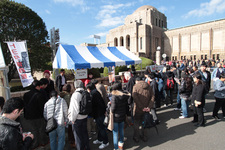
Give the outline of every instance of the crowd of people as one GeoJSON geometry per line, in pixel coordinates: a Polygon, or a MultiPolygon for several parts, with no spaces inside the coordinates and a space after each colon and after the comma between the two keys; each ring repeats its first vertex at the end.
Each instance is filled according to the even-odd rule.
{"type": "Polygon", "coordinates": [[[165,62],[165,68],[161,71],[152,72],[148,67],[144,73],[144,76],[138,75],[133,67],[122,76],[121,81],[115,81],[110,88],[108,93],[106,88],[98,80],[94,79],[93,74],[89,72],[87,80],[78,80],[74,81],[74,85],[67,84],[67,80],[65,76],[65,70],[61,69],[60,73],[57,77],[55,83],[50,78],[50,73],[47,69],[43,74],[44,78],[36,80],[32,83],[32,89],[23,95],[23,100],[20,98],[11,98],[6,101],[0,96],[0,110],[1,114],[0,121],[0,149],[18,150],[23,149],[33,149],[50,144],[51,150],[63,150],[65,145],[65,134],[68,133],[68,142],[79,150],[90,150],[89,143],[96,133],[98,138],[93,140],[93,144],[99,144],[99,149],[103,149],[109,146],[108,132],[107,128],[113,132],[113,144],[115,150],[123,150],[125,138],[124,128],[127,126],[133,126],[133,140],[137,143],[141,140],[147,143],[148,139],[147,128],[143,128],[143,118],[145,113],[151,113],[155,124],[160,124],[160,119],[157,115],[157,109],[163,106],[168,107],[173,106],[175,93],[177,102],[175,110],[179,110],[182,112],[179,118],[183,119],[190,117],[189,108],[191,107],[194,113],[192,122],[196,123],[195,126],[200,127],[205,126],[206,122],[204,117],[205,105],[205,95],[210,92],[211,80],[213,80],[214,96],[216,100],[212,115],[213,119],[220,120],[218,112],[221,107],[225,119],[225,70],[221,62],[218,61],[211,74],[207,69],[207,65],[209,65],[209,61],[202,61],[200,65],[186,61],[165,62]],[[53,117],[57,123],[57,128],[47,134],[45,131],[47,121],[53,117]],[[23,113],[27,126],[23,128],[23,124],[20,124],[18,119],[23,113]],[[109,118],[108,123],[105,118],[109,118]]]}

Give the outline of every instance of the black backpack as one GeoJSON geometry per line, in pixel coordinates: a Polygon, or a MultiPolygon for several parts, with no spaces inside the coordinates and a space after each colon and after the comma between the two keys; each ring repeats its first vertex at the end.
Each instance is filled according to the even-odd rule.
{"type": "Polygon", "coordinates": [[[80,103],[80,110],[79,114],[83,115],[87,115],[91,113],[92,111],[92,99],[90,93],[84,90],[82,91],[77,91],[82,94],[82,97],[80,103]]]}
{"type": "Polygon", "coordinates": [[[143,117],[142,127],[145,128],[150,128],[155,127],[157,133],[158,135],[158,128],[156,127],[156,123],[153,118],[152,114],[148,113],[150,112],[145,112],[144,116],[143,117]]]}

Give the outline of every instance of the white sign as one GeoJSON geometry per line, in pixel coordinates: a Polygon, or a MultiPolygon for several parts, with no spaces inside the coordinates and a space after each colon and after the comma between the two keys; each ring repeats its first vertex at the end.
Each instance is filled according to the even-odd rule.
{"type": "Polygon", "coordinates": [[[166,58],[167,55],[165,53],[161,56],[164,58],[166,58]]]}
{"type": "Polygon", "coordinates": [[[1,47],[1,44],[0,47],[0,68],[2,68],[6,67],[3,55],[1,47]]]}
{"type": "Polygon", "coordinates": [[[146,66],[146,70],[147,68],[148,67],[151,69],[151,72],[155,72],[157,70],[158,71],[162,71],[164,67],[163,65],[152,65],[150,66],[146,66]]]}
{"type": "Polygon", "coordinates": [[[32,84],[33,80],[33,78],[31,74],[31,69],[29,61],[29,58],[27,50],[25,46],[25,42],[24,41],[22,42],[7,42],[8,46],[14,61],[18,71],[19,76],[21,80],[23,87],[26,87],[32,84]]]}
{"type": "Polygon", "coordinates": [[[75,74],[76,79],[86,79],[87,77],[87,69],[84,69],[80,70],[76,70],[76,76],[75,74]]]}

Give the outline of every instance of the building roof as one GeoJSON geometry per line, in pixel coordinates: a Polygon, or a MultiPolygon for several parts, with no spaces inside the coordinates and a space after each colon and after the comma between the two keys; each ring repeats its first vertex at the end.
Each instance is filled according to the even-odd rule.
{"type": "Polygon", "coordinates": [[[134,13],[142,11],[148,9],[153,9],[158,10],[154,7],[149,5],[145,5],[140,7],[134,12],[134,13]]]}

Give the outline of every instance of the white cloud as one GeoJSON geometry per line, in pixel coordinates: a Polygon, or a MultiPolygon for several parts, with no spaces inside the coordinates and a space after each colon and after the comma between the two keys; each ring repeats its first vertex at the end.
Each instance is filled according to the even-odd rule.
{"type": "Polygon", "coordinates": [[[81,6],[82,12],[84,12],[90,9],[86,4],[84,1],[85,0],[52,0],[56,3],[67,3],[75,7],[76,6],[81,6]]]}
{"type": "Polygon", "coordinates": [[[210,2],[202,3],[200,4],[200,8],[189,11],[186,15],[183,16],[183,18],[185,18],[194,17],[192,16],[198,17],[209,16],[216,13],[221,13],[225,12],[225,0],[210,0],[210,2]]]}
{"type": "Polygon", "coordinates": [[[51,13],[49,10],[46,10],[44,11],[48,14],[52,14],[51,13]]]}
{"type": "Polygon", "coordinates": [[[96,17],[97,20],[100,20],[100,23],[96,26],[99,27],[110,27],[118,25],[123,23],[125,18],[124,14],[123,16],[122,13],[123,9],[127,8],[125,7],[129,7],[135,4],[133,3],[128,3],[124,4],[110,5],[105,5],[101,7],[101,9],[98,13],[96,17]]]}
{"type": "MultiPolygon", "coordinates": [[[[101,32],[94,35],[97,35],[101,37],[101,38],[106,36],[108,34],[108,30],[107,32],[101,32]]],[[[93,38],[93,35],[94,34],[90,35],[87,37],[88,39],[93,38]]]]}
{"type": "Polygon", "coordinates": [[[165,13],[166,10],[167,12],[168,8],[164,6],[162,6],[158,8],[159,11],[163,13],[165,13]]]}

